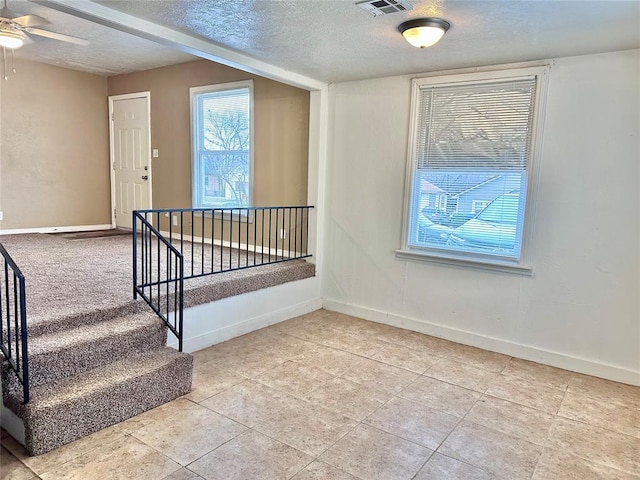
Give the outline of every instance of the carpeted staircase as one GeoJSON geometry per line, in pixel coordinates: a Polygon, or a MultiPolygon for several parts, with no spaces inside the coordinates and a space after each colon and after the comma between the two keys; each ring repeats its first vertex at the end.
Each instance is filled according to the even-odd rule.
{"type": "MultiPolygon", "coordinates": [[[[41,454],[174,399],[191,391],[192,357],[166,347],[167,332],[162,322],[144,301],[131,299],[131,239],[124,236],[89,239],[38,234],[6,236],[1,240],[26,276],[29,366],[31,402],[23,406],[22,387],[7,363],[3,361],[1,372],[4,405],[24,421],[26,449],[33,455],[41,454]]],[[[316,267],[302,259],[186,280],[184,294],[185,308],[216,301],[228,297],[314,276],[316,267]]]]}
{"type": "Polygon", "coordinates": [[[39,455],[172,400],[190,391],[192,374],[192,356],[166,347],[167,332],[161,320],[142,303],[131,304],[128,313],[116,308],[85,316],[83,325],[63,318],[55,321],[38,323],[29,329],[30,402],[24,406],[21,385],[4,361],[2,368],[3,401],[5,405],[25,422],[25,446],[31,455],[39,455]]]}

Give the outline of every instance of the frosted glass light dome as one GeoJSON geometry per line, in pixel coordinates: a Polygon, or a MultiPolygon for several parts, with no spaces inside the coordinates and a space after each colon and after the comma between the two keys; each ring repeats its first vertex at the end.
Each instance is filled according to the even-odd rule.
{"type": "Polygon", "coordinates": [[[429,47],[438,42],[450,27],[449,22],[438,18],[423,18],[421,19],[416,19],[405,22],[398,26],[398,30],[410,44],[416,47],[421,48],[429,47]]]}

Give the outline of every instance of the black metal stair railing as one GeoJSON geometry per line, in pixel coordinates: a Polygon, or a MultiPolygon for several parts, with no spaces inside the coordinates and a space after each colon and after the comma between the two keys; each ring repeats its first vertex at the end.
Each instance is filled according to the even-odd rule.
{"type": "Polygon", "coordinates": [[[133,270],[134,298],[140,295],[163,320],[178,339],[179,349],[182,350],[182,330],[184,295],[184,280],[214,274],[311,257],[309,250],[309,214],[313,206],[274,206],[270,207],[252,207],[138,210],[133,213],[133,270]]]}
{"type": "Polygon", "coordinates": [[[135,300],[139,294],[164,322],[167,327],[177,338],[179,351],[182,351],[182,336],[184,292],[183,288],[184,272],[184,263],[183,256],[147,219],[145,215],[135,210],[133,218],[133,295],[135,300]]]}
{"type": "Polygon", "coordinates": [[[2,257],[3,269],[0,279],[0,348],[8,365],[16,375],[23,388],[23,403],[28,403],[30,398],[29,385],[28,352],[26,305],[25,278],[21,271],[4,247],[0,243],[0,253],[2,257]]]}

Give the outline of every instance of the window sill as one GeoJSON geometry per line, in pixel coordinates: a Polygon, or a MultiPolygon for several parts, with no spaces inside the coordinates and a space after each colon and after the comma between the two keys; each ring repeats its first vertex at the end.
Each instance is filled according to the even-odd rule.
{"type": "MultiPolygon", "coordinates": [[[[252,211],[247,215],[247,213],[237,213],[235,212],[231,213],[231,209],[225,209],[224,216],[222,211],[215,211],[215,214],[212,210],[215,208],[221,208],[219,207],[211,207],[210,206],[211,210],[202,212],[197,212],[196,215],[203,215],[204,213],[205,218],[214,218],[217,220],[221,220],[224,218],[225,221],[229,221],[230,219],[235,222],[246,223],[253,223],[254,219],[254,215],[252,211]]],[[[210,208],[208,207],[193,207],[196,208],[210,208]]]]}
{"type": "Polygon", "coordinates": [[[441,264],[492,271],[529,276],[533,276],[533,266],[503,262],[496,260],[485,260],[464,258],[442,254],[428,253],[420,251],[398,249],[396,252],[396,258],[402,259],[441,264]]]}

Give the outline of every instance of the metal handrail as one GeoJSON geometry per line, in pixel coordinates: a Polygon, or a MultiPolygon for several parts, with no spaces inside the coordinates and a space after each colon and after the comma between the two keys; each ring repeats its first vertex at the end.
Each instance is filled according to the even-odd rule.
{"type": "Polygon", "coordinates": [[[30,399],[29,384],[28,351],[25,278],[20,269],[11,257],[2,244],[0,244],[0,253],[3,259],[4,273],[0,278],[0,327],[0,348],[10,368],[15,372],[16,376],[23,387],[23,403],[28,403],[30,399]]]}
{"type": "Polygon", "coordinates": [[[184,261],[183,256],[139,211],[133,211],[133,296],[135,300],[139,294],[153,310],[164,322],[167,327],[177,338],[179,351],[183,350],[183,336],[184,274],[184,261]],[[142,282],[138,280],[138,251],[141,251],[140,264],[142,282]],[[164,270],[162,267],[161,244],[165,247],[164,270]],[[141,240],[140,250],[138,250],[138,237],[139,233],[141,240]],[[154,237],[156,242],[156,249],[153,248],[153,241],[154,237]],[[173,290],[171,293],[171,284],[173,284],[173,290]],[[154,298],[154,288],[157,293],[154,298]],[[173,300],[173,308],[170,307],[173,300]]]}
{"type": "Polygon", "coordinates": [[[192,208],[138,210],[133,212],[133,272],[134,298],[140,295],[163,320],[178,339],[179,349],[182,350],[182,330],[184,295],[184,280],[220,273],[311,257],[309,250],[309,213],[313,206],[273,206],[267,207],[192,208]]]}

